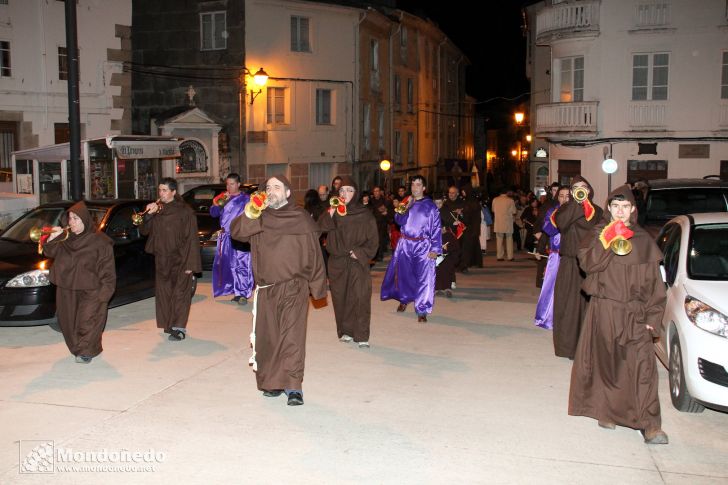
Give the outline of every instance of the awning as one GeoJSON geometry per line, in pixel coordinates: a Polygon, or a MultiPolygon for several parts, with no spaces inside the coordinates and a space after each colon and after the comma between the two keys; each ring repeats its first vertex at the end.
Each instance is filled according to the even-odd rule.
{"type": "MultiPolygon", "coordinates": [[[[70,143],[61,143],[63,144],[50,145],[48,146],[16,151],[14,152],[16,160],[37,160],[43,162],[57,162],[70,159],[70,143]]],[[[82,144],[80,158],[84,158],[84,144],[82,144]]]]}

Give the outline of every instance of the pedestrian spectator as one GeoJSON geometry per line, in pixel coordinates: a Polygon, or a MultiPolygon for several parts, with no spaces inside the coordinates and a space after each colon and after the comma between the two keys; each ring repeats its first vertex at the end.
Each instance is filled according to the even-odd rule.
{"type": "MultiPolygon", "coordinates": [[[[319,197],[319,193],[314,189],[309,189],[304,195],[304,209],[310,214],[313,219],[317,221],[319,217],[324,211],[325,207],[322,201],[319,197]]],[[[328,206],[328,201],[326,203],[328,206]]]]}
{"type": "Polygon", "coordinates": [[[370,197],[370,193],[366,190],[361,193],[361,204],[368,209],[369,209],[370,197]]]}
{"type": "Polygon", "coordinates": [[[479,239],[482,214],[482,208],[476,197],[471,185],[467,185],[462,188],[461,192],[463,197],[463,221],[465,228],[462,236],[459,241],[461,250],[460,259],[458,270],[463,273],[467,273],[469,267],[483,268],[482,255],[479,239]]]}
{"type": "Polygon", "coordinates": [[[361,348],[369,348],[370,333],[372,284],[369,261],[376,255],[379,242],[377,226],[373,214],[359,202],[356,183],[349,177],[343,177],[339,198],[343,200],[346,210],[330,208],[328,214],[319,219],[319,226],[327,235],[327,247],[330,255],[328,268],[329,274],[331,297],[334,309],[338,337],[341,342],[354,342],[361,348]]]}
{"type": "Polygon", "coordinates": [[[256,219],[243,215],[234,220],[231,226],[232,237],[241,241],[250,242],[253,268],[256,279],[253,308],[253,332],[251,336],[253,351],[251,362],[256,373],[257,388],[267,397],[276,397],[285,391],[290,406],[304,404],[302,385],[304,373],[307,318],[309,293],[316,300],[326,300],[326,279],[323,262],[318,243],[319,228],[308,213],[295,205],[292,195],[290,181],[283,175],[275,175],[265,182],[267,201],[251,200],[251,204],[257,203],[262,210],[256,219]]]}
{"type": "Polygon", "coordinates": [[[560,245],[560,263],[554,289],[554,321],[553,334],[555,355],[573,359],[581,330],[587,303],[587,296],[582,292],[583,274],[577,259],[580,242],[591,233],[593,228],[602,218],[602,209],[592,201],[594,192],[587,180],[580,176],[575,176],[571,188],[572,198],[556,210],[552,217],[561,234],[560,245]],[[586,197],[581,200],[576,196],[581,191],[586,190],[586,197]]]}
{"type": "Polygon", "coordinates": [[[328,198],[329,199],[332,197],[338,197],[342,181],[342,177],[337,175],[332,179],[331,186],[329,191],[328,198]]]}
{"type": "Polygon", "coordinates": [[[155,302],[157,326],[167,333],[169,341],[180,341],[185,339],[187,334],[187,324],[191,303],[194,274],[202,271],[201,267],[200,248],[195,214],[177,193],[177,181],[172,178],[163,178],[158,187],[159,203],[153,202],[147,205],[143,223],[140,227],[141,234],[149,236],[144,249],[155,256],[155,302]]]}
{"type": "Polygon", "coordinates": [[[634,183],[633,190],[633,194],[635,199],[638,225],[642,226],[646,225],[647,220],[647,198],[650,188],[650,187],[646,180],[640,179],[634,183]]]}
{"type": "Polygon", "coordinates": [[[513,198],[508,195],[508,189],[504,188],[500,191],[500,195],[494,199],[492,205],[494,216],[494,232],[496,233],[497,255],[497,260],[502,261],[506,258],[510,261],[514,260],[513,251],[513,236],[514,218],[516,214],[516,207],[513,198]]]}
{"type": "Polygon", "coordinates": [[[613,429],[618,425],[641,430],[646,444],[668,444],[668,436],[661,428],[661,414],[658,393],[658,375],[652,339],[658,336],[666,303],[666,290],[660,274],[661,253],[654,240],[637,222],[636,203],[629,187],[625,185],[614,190],[609,196],[605,220],[596,225],[583,242],[578,256],[581,266],[586,273],[583,289],[591,298],[573,363],[569,396],[569,414],[594,418],[602,428],[613,429]],[[611,250],[611,244],[621,238],[631,241],[631,250],[624,253],[611,250]]]}
{"type": "Polygon", "coordinates": [[[490,238],[491,227],[493,224],[493,217],[491,212],[488,206],[488,198],[484,195],[481,201],[481,206],[482,218],[480,234],[480,245],[482,254],[485,255],[487,247],[487,242],[490,238]]]}
{"type": "Polygon", "coordinates": [[[243,212],[245,206],[249,200],[249,195],[240,192],[240,176],[236,173],[231,173],[225,178],[227,191],[219,195],[214,199],[209,211],[211,217],[220,219],[221,230],[218,236],[217,245],[213,264],[212,279],[213,298],[233,294],[232,301],[242,305],[246,304],[251,295],[254,283],[249,251],[248,248],[232,240],[230,236],[230,223],[243,212]]]}
{"type": "Polygon", "coordinates": [[[379,186],[374,186],[372,190],[372,196],[370,199],[370,207],[377,223],[379,238],[379,248],[375,260],[382,261],[385,254],[386,254],[389,243],[388,226],[394,220],[393,216],[394,206],[386,199],[382,190],[379,186]]]}
{"type": "Polygon", "coordinates": [[[398,312],[404,312],[408,303],[414,302],[419,323],[427,322],[427,316],[433,309],[435,286],[435,260],[442,251],[441,222],[437,208],[432,200],[425,196],[426,182],[424,176],[416,175],[411,178],[411,195],[403,211],[395,215],[395,222],[400,225],[402,236],[387,268],[381,288],[381,300],[395,299],[399,301],[398,312]]]}
{"type": "Polygon", "coordinates": [[[448,298],[452,298],[452,291],[455,287],[456,279],[456,270],[458,266],[460,257],[460,245],[452,226],[447,222],[447,218],[442,215],[448,211],[444,207],[444,201],[440,198],[435,198],[434,201],[440,212],[442,229],[442,254],[436,260],[436,277],[435,284],[436,296],[444,295],[448,298]]]}
{"type": "Polygon", "coordinates": [[[329,187],[325,185],[320,185],[317,190],[318,190],[318,195],[320,200],[324,205],[328,206],[329,202],[329,187]]]}
{"type": "Polygon", "coordinates": [[[85,203],[81,201],[74,204],[61,217],[62,226],[68,226],[66,236],[61,236],[65,231],[60,227],[54,227],[43,246],[44,255],[53,259],[48,278],[56,286],[56,315],[67,347],[78,363],[89,363],[102,352],[102,334],[106,324],[108,303],[114,293],[116,284],[115,259],[112,240],[103,233],[97,231],[85,203]]]}
{"type": "Polygon", "coordinates": [[[521,217],[525,230],[525,234],[523,246],[526,251],[533,252],[535,248],[535,239],[534,235],[539,213],[539,205],[538,201],[534,199],[535,200],[530,201],[528,206],[523,210],[521,217]]]}

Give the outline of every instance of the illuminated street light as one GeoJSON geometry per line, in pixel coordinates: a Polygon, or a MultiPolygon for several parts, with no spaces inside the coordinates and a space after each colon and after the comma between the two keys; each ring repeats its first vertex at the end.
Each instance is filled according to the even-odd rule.
{"type": "Polygon", "coordinates": [[[385,172],[389,170],[391,167],[391,163],[389,160],[383,159],[385,160],[381,160],[379,165],[381,170],[385,171],[385,172]]]}
{"type": "Polygon", "coordinates": [[[516,157],[518,154],[518,150],[514,149],[511,151],[511,155],[514,157],[516,157]]]}
{"type": "Polygon", "coordinates": [[[515,121],[517,125],[521,125],[523,123],[524,119],[525,116],[523,112],[516,112],[514,116],[515,116],[515,121]]]}
{"type": "Polygon", "coordinates": [[[526,136],[526,140],[529,144],[532,140],[532,136],[529,134],[527,134],[526,136]]]}

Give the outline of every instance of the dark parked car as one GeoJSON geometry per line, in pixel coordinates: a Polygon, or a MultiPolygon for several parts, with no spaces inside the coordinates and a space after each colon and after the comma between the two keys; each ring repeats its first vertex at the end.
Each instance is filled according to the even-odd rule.
{"type": "Polygon", "coordinates": [[[649,181],[650,188],[647,198],[647,218],[645,228],[655,237],[667,221],[679,215],[695,213],[728,212],[728,182],[712,179],[660,179],[649,181]]]}
{"type": "MultiPolygon", "coordinates": [[[[214,197],[221,193],[226,191],[226,184],[207,184],[195,187],[185,192],[181,197],[195,212],[197,218],[198,228],[198,234],[200,239],[202,260],[202,267],[206,270],[211,270],[213,265],[214,257],[217,246],[217,239],[220,228],[220,223],[219,218],[214,218],[209,215],[209,210],[214,197]]],[[[241,185],[241,191],[250,194],[258,189],[258,184],[253,184],[245,183],[241,185]]],[[[241,243],[239,249],[249,250],[249,245],[241,243]]]]}
{"type": "MultiPolygon", "coordinates": [[[[49,324],[56,329],[55,306],[55,286],[48,281],[48,269],[52,264],[53,260],[37,253],[37,243],[30,241],[29,232],[31,228],[59,224],[60,216],[74,203],[64,201],[42,205],[20,217],[0,234],[0,326],[25,326],[49,324]]],[[[86,201],[92,217],[100,229],[113,239],[117,278],[116,291],[108,306],[114,307],[154,296],[154,257],[144,252],[146,239],[132,223],[132,213],[143,209],[149,201],[133,200],[86,201]]]]}

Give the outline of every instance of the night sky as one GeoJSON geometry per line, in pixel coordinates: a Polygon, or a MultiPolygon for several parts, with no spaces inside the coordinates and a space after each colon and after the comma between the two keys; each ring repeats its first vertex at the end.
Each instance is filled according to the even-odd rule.
{"type": "MultiPolygon", "coordinates": [[[[484,13],[475,13],[475,3],[459,1],[425,3],[417,0],[401,0],[396,3],[402,9],[429,18],[439,25],[440,29],[464,52],[471,62],[467,75],[467,93],[481,102],[498,97],[513,98],[529,91],[529,83],[525,76],[525,62],[526,40],[521,31],[521,9],[524,2],[520,0],[493,0],[479,3],[477,8],[484,13]]],[[[501,111],[504,104],[500,99],[479,104],[480,109],[486,111],[501,111]]],[[[527,101],[529,96],[524,96],[511,103],[527,101]]]]}

